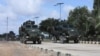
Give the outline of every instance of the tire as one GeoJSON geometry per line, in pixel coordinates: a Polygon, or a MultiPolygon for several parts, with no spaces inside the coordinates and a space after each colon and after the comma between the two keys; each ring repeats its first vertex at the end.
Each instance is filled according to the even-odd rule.
{"type": "Polygon", "coordinates": [[[33,41],[33,44],[36,44],[36,41],[33,41]]]}
{"type": "Polygon", "coordinates": [[[68,40],[67,38],[66,43],[69,43],[69,39],[68,40]]]}
{"type": "Polygon", "coordinates": [[[79,40],[74,40],[74,43],[79,43],[79,40]]]}
{"type": "Polygon", "coordinates": [[[20,43],[22,43],[22,39],[20,39],[20,43]]]}
{"type": "Polygon", "coordinates": [[[22,42],[24,41],[20,40],[21,43],[24,43],[22,42]]]}
{"type": "Polygon", "coordinates": [[[61,40],[59,41],[63,44],[66,43],[66,40],[61,40]]]}
{"type": "MultiPolygon", "coordinates": [[[[63,43],[66,43],[66,40],[64,40],[63,43]]],[[[69,42],[69,41],[68,40],[68,42],[69,42]]]]}
{"type": "Polygon", "coordinates": [[[63,44],[66,42],[63,40],[60,42],[63,44]]]}
{"type": "Polygon", "coordinates": [[[41,44],[41,41],[38,41],[38,44],[41,44]]]}
{"type": "Polygon", "coordinates": [[[24,44],[27,44],[27,41],[24,41],[24,44]]]}
{"type": "Polygon", "coordinates": [[[19,41],[22,43],[24,43],[24,41],[22,40],[19,41]]]}

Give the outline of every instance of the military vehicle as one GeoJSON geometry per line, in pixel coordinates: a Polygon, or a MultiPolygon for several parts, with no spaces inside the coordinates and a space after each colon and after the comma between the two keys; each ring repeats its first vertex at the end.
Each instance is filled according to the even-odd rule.
{"type": "Polygon", "coordinates": [[[36,26],[34,21],[27,20],[29,21],[24,22],[23,24],[19,29],[20,40],[21,42],[26,44],[28,40],[29,41],[33,41],[34,44],[39,43],[37,44],[41,44],[41,39],[40,32],[37,26],[37,24],[36,26]]]}
{"type": "Polygon", "coordinates": [[[61,43],[69,43],[70,40],[73,40],[75,42],[73,43],[78,43],[79,41],[79,34],[77,30],[78,29],[76,29],[73,27],[69,27],[68,25],[64,26],[63,25],[60,25],[53,27],[52,35],[54,36],[52,38],[53,42],[57,42],[58,39],[61,43]]]}

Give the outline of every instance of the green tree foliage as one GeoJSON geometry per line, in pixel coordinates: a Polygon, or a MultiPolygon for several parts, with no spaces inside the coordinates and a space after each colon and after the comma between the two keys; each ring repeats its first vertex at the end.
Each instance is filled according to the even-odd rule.
{"type": "Polygon", "coordinates": [[[90,15],[90,13],[87,8],[88,7],[83,6],[85,7],[77,7],[72,11],[70,11],[68,19],[68,23],[71,24],[77,28],[83,31],[87,29],[85,29],[86,25],[87,17],[91,16],[90,15]]]}
{"type": "Polygon", "coordinates": [[[1,37],[2,37],[1,33],[0,36],[1,37]]]}
{"type": "Polygon", "coordinates": [[[14,40],[15,38],[15,33],[12,31],[10,31],[8,35],[8,36],[10,40],[14,40]]]}
{"type": "Polygon", "coordinates": [[[1,35],[0,33],[0,38],[4,38],[2,33],[1,35]]]}
{"type": "Polygon", "coordinates": [[[94,0],[93,9],[94,7],[92,14],[93,12],[93,16],[94,18],[98,18],[100,14],[100,0],[94,0]]]}
{"type": "Polygon", "coordinates": [[[8,35],[8,33],[5,33],[1,34],[1,36],[2,38],[6,38],[8,35]]]}
{"type": "Polygon", "coordinates": [[[15,37],[15,33],[12,31],[10,31],[9,34],[9,36],[13,37],[14,35],[15,37]]]}
{"type": "Polygon", "coordinates": [[[92,12],[93,18],[95,18],[96,22],[95,27],[98,33],[100,34],[100,0],[94,0],[93,8],[94,8],[92,12]]]}
{"type": "Polygon", "coordinates": [[[57,19],[51,18],[47,18],[49,19],[44,20],[40,23],[40,27],[39,27],[41,31],[51,32],[49,30],[53,27],[59,24],[59,20],[57,19]]]}
{"type": "Polygon", "coordinates": [[[6,33],[0,34],[0,38],[3,38],[7,40],[15,40],[15,38],[16,34],[12,31],[8,32],[10,33],[6,33]]]}
{"type": "Polygon", "coordinates": [[[73,25],[73,26],[79,30],[80,34],[87,37],[90,36],[94,36],[95,34],[95,28],[96,20],[92,17],[92,13],[88,10],[86,6],[82,7],[77,7],[72,11],[70,11],[68,19],[68,23],[73,25]]]}

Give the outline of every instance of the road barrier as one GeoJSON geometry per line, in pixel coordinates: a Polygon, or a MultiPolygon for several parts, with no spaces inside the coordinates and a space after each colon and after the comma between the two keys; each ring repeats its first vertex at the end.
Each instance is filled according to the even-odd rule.
{"type": "MultiPolygon", "coordinates": [[[[57,50],[50,48],[52,49],[45,48],[47,47],[35,46],[31,46],[31,48],[38,50],[41,52],[46,53],[44,54],[48,54],[43,56],[76,56],[78,55],[74,54],[66,52],[67,53],[57,50]]],[[[100,42],[98,41],[80,41],[80,43],[87,44],[100,44],[100,42]]]]}
{"type": "Polygon", "coordinates": [[[100,41],[80,41],[80,43],[85,44],[100,44],[100,41]]]}
{"type": "Polygon", "coordinates": [[[37,47],[33,46],[35,47],[30,47],[33,48],[42,52],[46,54],[48,54],[48,56],[73,56],[71,54],[67,53],[62,53],[62,52],[50,49],[43,48],[37,47]]]}

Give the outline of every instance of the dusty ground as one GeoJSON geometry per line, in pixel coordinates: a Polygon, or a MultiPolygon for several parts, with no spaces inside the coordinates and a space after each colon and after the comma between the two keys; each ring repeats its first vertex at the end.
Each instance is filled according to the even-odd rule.
{"type": "Polygon", "coordinates": [[[30,49],[27,45],[15,42],[7,42],[3,41],[1,42],[0,40],[0,56],[52,56],[47,54],[46,54],[38,50],[34,49],[30,49]]]}

